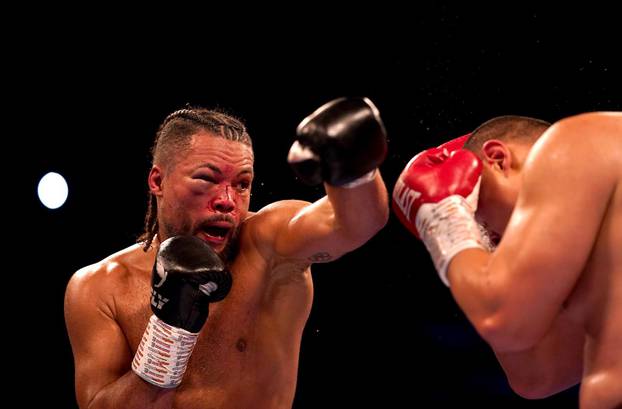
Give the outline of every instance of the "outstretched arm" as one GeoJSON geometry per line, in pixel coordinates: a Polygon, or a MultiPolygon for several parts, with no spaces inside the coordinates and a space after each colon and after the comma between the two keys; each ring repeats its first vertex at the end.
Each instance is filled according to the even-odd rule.
{"type": "Polygon", "coordinates": [[[352,189],[335,187],[326,184],[326,196],[313,203],[298,209],[292,216],[290,220],[283,224],[276,238],[275,249],[277,254],[285,257],[308,260],[312,262],[324,262],[331,261],[361,246],[385,225],[388,217],[388,202],[386,188],[378,171],[372,181],[352,189]]]}
{"type": "Polygon", "coordinates": [[[288,215],[284,223],[280,224],[275,236],[274,248],[277,254],[287,258],[302,259],[312,262],[330,261],[362,245],[387,223],[388,215],[388,199],[385,185],[377,168],[386,156],[386,141],[385,130],[375,106],[367,99],[356,98],[352,99],[341,98],[323,106],[302,121],[297,130],[297,139],[291,148],[288,160],[300,177],[309,184],[324,182],[326,196],[312,204],[300,207],[288,215]]]}

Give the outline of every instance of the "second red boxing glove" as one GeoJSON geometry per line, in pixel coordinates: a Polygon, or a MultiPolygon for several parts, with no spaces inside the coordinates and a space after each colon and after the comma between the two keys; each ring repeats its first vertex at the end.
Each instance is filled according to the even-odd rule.
{"type": "Polygon", "coordinates": [[[482,167],[481,161],[470,151],[461,149],[469,135],[465,135],[440,146],[424,151],[417,155],[409,162],[396,183],[393,193],[392,207],[398,218],[412,233],[423,240],[431,255],[437,270],[443,282],[449,285],[446,275],[449,262],[453,256],[463,249],[476,247],[486,248],[485,241],[480,228],[474,218],[478,198],[482,167]]]}

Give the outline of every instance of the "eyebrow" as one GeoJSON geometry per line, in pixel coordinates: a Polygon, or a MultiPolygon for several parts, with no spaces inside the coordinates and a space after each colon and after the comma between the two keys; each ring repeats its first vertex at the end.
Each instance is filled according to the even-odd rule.
{"type": "MultiPolygon", "coordinates": [[[[195,169],[206,167],[210,169],[214,172],[220,175],[224,174],[223,173],[222,170],[218,167],[210,163],[205,163],[200,165],[195,169]]],[[[253,173],[252,168],[244,168],[236,175],[239,176],[243,174],[248,174],[253,175],[253,173]]]]}

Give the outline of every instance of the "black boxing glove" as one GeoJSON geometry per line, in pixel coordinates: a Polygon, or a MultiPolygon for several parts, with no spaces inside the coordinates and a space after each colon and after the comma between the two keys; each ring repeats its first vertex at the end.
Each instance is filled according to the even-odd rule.
{"type": "Polygon", "coordinates": [[[163,241],[159,248],[152,274],[152,286],[151,309],[156,316],[167,324],[194,333],[198,333],[208,317],[209,303],[220,301],[228,294],[232,283],[231,274],[227,270],[225,264],[218,255],[207,243],[193,236],[176,236],[163,241]]]}
{"type": "Polygon", "coordinates": [[[371,180],[375,170],[382,162],[386,156],[387,151],[386,132],[378,111],[374,104],[368,98],[339,98],[322,106],[302,121],[297,128],[297,137],[289,152],[288,161],[298,176],[305,182],[312,185],[326,182],[334,186],[352,186],[362,178],[371,180]]]}
{"type": "Polygon", "coordinates": [[[176,236],[166,240],[160,244],[152,274],[152,285],[151,308],[153,313],[134,358],[131,368],[144,380],[161,387],[176,387],[181,381],[200,330],[207,319],[209,311],[209,303],[222,300],[229,292],[232,282],[231,275],[221,259],[207,243],[193,236],[176,236]]]}

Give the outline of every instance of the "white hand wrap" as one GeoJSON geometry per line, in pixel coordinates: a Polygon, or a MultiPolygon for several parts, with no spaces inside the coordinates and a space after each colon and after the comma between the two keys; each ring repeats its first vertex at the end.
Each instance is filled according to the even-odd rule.
{"type": "Polygon", "coordinates": [[[467,199],[459,195],[453,195],[446,198],[437,203],[422,204],[416,215],[416,228],[431,256],[439,276],[445,285],[449,286],[447,271],[449,263],[456,254],[464,249],[473,248],[489,249],[487,238],[482,233],[481,226],[474,220],[474,213],[477,206],[477,199],[479,192],[479,181],[467,199]]]}
{"type": "Polygon", "coordinates": [[[185,330],[168,325],[152,314],[132,362],[132,368],[135,373],[147,382],[162,388],[174,388],[180,384],[187,367],[188,362],[198,338],[198,333],[192,333],[185,330]]]}

